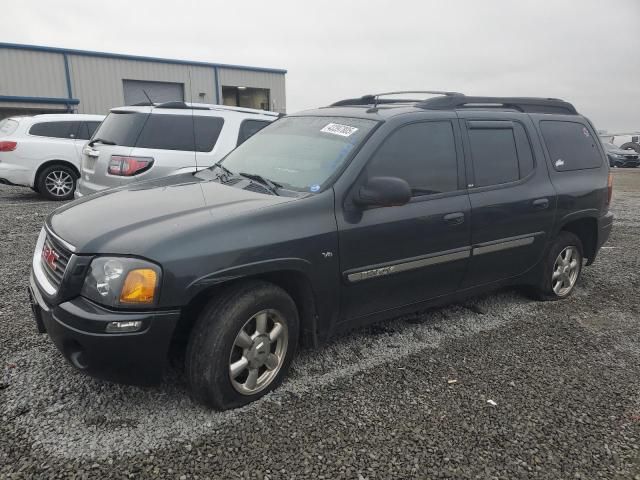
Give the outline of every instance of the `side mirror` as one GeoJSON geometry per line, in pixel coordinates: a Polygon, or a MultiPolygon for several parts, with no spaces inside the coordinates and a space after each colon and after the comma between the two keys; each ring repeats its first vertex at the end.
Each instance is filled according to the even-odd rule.
{"type": "Polygon", "coordinates": [[[354,203],[359,206],[374,206],[381,207],[400,206],[408,203],[411,198],[411,189],[409,185],[405,180],[395,177],[374,177],[369,179],[365,185],[361,186],[354,199],[354,203]]]}

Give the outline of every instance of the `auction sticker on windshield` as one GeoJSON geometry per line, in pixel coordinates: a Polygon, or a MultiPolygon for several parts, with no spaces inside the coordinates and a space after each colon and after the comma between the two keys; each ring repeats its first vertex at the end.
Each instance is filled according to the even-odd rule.
{"type": "Polygon", "coordinates": [[[358,130],[358,128],[340,124],[330,123],[321,129],[321,132],[328,133],[345,137],[349,137],[358,130]]]}

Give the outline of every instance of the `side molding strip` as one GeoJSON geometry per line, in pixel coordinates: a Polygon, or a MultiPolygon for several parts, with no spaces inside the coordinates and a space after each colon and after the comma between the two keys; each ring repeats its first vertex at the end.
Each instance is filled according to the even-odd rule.
{"type": "Polygon", "coordinates": [[[347,274],[347,279],[353,283],[368,279],[417,269],[432,265],[458,260],[470,257],[471,253],[471,249],[467,247],[463,250],[456,251],[444,254],[439,254],[432,256],[393,264],[376,268],[360,271],[353,272],[347,274]]]}
{"type": "Polygon", "coordinates": [[[424,257],[417,257],[396,263],[388,264],[380,264],[376,266],[371,266],[364,270],[348,271],[344,273],[349,282],[354,283],[364,280],[404,272],[429,266],[463,259],[478,255],[486,254],[533,244],[537,236],[545,235],[545,232],[537,232],[514,237],[509,237],[493,241],[480,244],[475,247],[464,247],[460,249],[452,250],[441,252],[424,257]]]}

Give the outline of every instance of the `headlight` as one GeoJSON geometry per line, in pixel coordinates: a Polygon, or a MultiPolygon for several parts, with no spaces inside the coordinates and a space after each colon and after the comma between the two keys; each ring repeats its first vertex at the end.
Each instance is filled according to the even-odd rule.
{"type": "Polygon", "coordinates": [[[87,298],[104,305],[115,307],[138,307],[151,306],[157,304],[161,272],[158,266],[147,261],[133,258],[117,257],[97,257],[92,262],[85,278],[81,294],[87,298]]]}

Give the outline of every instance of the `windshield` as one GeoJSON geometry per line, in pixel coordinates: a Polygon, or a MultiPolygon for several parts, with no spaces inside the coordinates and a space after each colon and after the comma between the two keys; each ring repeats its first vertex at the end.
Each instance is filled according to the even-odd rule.
{"type": "Polygon", "coordinates": [[[606,150],[615,150],[619,148],[615,145],[611,143],[604,143],[604,146],[606,150]]]}
{"type": "Polygon", "coordinates": [[[13,134],[17,128],[19,124],[18,120],[10,119],[4,119],[0,121],[0,137],[7,136],[13,134]]]}
{"type": "Polygon", "coordinates": [[[271,124],[250,138],[233,151],[222,161],[222,165],[233,173],[247,173],[261,176],[292,190],[317,192],[327,183],[335,172],[342,166],[349,155],[363,140],[376,124],[373,120],[339,117],[285,117],[271,124]]]}

